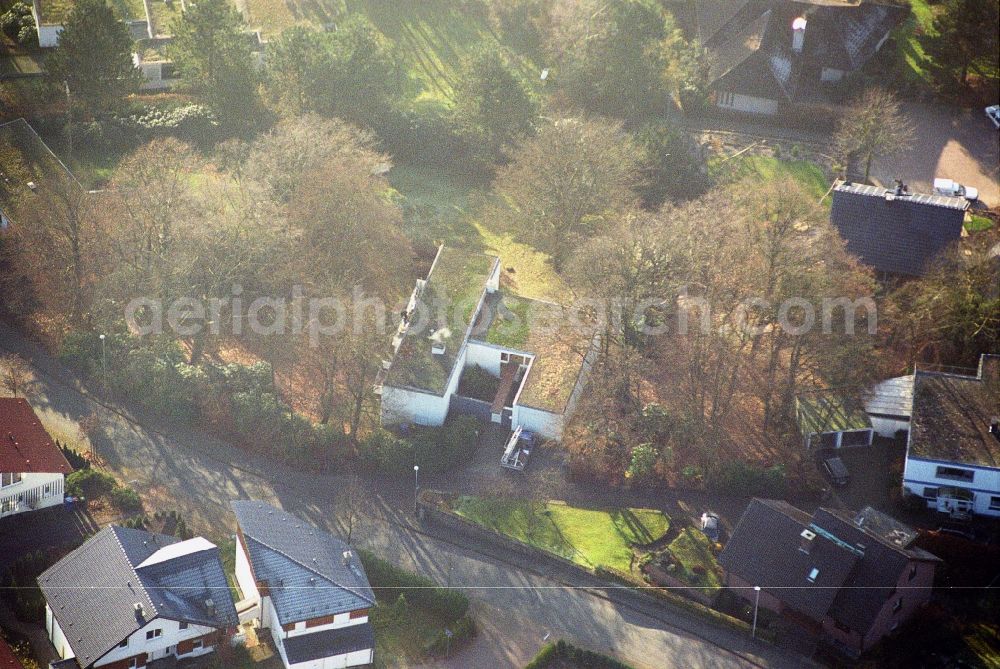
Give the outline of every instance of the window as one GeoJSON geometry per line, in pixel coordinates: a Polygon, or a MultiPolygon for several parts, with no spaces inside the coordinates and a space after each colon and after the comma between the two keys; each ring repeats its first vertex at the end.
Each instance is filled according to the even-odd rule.
{"type": "Polygon", "coordinates": [[[931,500],[936,500],[938,496],[939,488],[933,487],[924,487],[924,497],[931,500]]]}
{"type": "Polygon", "coordinates": [[[903,598],[899,596],[893,606],[892,612],[895,613],[899,612],[902,608],[903,604],[903,598]]]}
{"type": "Polygon", "coordinates": [[[130,658],[129,663],[128,665],[129,669],[135,669],[137,666],[137,658],[133,657],[134,658],[130,658]]]}
{"type": "Polygon", "coordinates": [[[43,496],[48,497],[52,496],[53,490],[52,483],[48,483],[43,486],[43,496]]]}
{"type": "Polygon", "coordinates": [[[2,473],[0,476],[0,487],[5,487],[9,486],[14,485],[21,482],[22,478],[22,473],[2,473]]]}
{"type": "Polygon", "coordinates": [[[967,482],[973,482],[974,476],[974,471],[960,468],[944,466],[938,466],[936,470],[936,478],[967,482]]]}
{"type": "Polygon", "coordinates": [[[814,567],[812,569],[807,577],[807,580],[812,583],[816,583],[815,582],[819,574],[819,569],[814,567]]]}
{"type": "Polygon", "coordinates": [[[146,640],[152,640],[158,638],[162,636],[162,629],[153,629],[155,630],[150,630],[146,632],[146,640]]]}
{"type": "Polygon", "coordinates": [[[989,504],[989,510],[993,510],[995,511],[1000,510],[1000,496],[991,496],[989,504]]]}
{"type": "Polygon", "coordinates": [[[122,648],[128,647],[129,642],[128,637],[121,642],[119,643],[119,647],[122,648]]]}
{"type": "Polygon", "coordinates": [[[197,650],[203,648],[203,641],[202,639],[198,639],[192,642],[192,650],[197,650]]]}
{"type": "Polygon", "coordinates": [[[180,622],[179,624],[179,628],[180,630],[184,630],[188,629],[188,625],[189,626],[187,622],[180,622]]]}

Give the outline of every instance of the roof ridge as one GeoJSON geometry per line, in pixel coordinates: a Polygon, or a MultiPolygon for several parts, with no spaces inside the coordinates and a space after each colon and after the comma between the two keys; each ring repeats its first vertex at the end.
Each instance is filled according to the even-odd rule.
{"type": "MultiPolygon", "coordinates": [[[[145,585],[139,575],[136,567],[121,542],[118,531],[125,529],[135,529],[133,528],[126,528],[113,524],[109,526],[117,544],[123,555],[131,571],[135,578],[139,588],[141,588],[143,594],[150,603],[153,609],[154,617],[159,615],[158,608],[147,590],[145,585]]],[[[154,533],[146,533],[151,535],[154,533]]]]}
{"type": "MultiPolygon", "coordinates": [[[[339,588],[351,593],[368,602],[375,604],[374,599],[358,592],[353,588],[337,582],[328,576],[321,573],[314,568],[293,557],[286,552],[272,545],[247,534],[245,530],[243,532],[246,538],[257,543],[262,546],[277,553],[291,562],[300,566],[339,588]]],[[[329,536],[333,536],[323,532],[329,536]]],[[[318,531],[322,531],[317,528],[318,531]]]]}

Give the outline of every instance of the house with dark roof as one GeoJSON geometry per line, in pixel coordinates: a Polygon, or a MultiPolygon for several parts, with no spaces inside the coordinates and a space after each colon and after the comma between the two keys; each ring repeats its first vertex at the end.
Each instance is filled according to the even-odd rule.
{"type": "Polygon", "coordinates": [[[965,215],[970,203],[963,198],[913,193],[903,184],[890,189],[841,181],[835,184],[832,194],[831,221],[845,241],[847,250],[882,275],[898,277],[914,277],[924,274],[933,260],[961,237],[965,215]]]}
{"type": "Polygon", "coordinates": [[[217,645],[228,643],[239,622],[217,547],[200,536],[183,542],[174,537],[110,525],[40,575],[37,581],[46,601],[46,631],[60,659],[74,658],[80,669],[96,668],[125,669],[143,666],[163,658],[192,658],[211,653],[217,645]]]}
{"type": "Polygon", "coordinates": [[[19,513],[56,506],[63,502],[65,479],[73,470],[60,449],[52,440],[27,400],[20,398],[0,398],[0,518],[19,513]]]}
{"type": "Polygon", "coordinates": [[[237,519],[238,548],[236,558],[236,578],[243,597],[240,609],[261,628],[268,628],[275,647],[287,669],[331,669],[371,664],[374,656],[374,633],[368,617],[369,609],[375,605],[375,597],[359,558],[349,544],[273,506],[257,501],[234,501],[230,503],[237,519]]]}
{"type": "Polygon", "coordinates": [[[386,361],[375,391],[381,395],[382,424],[414,423],[424,425],[442,425],[450,412],[470,414],[509,428],[516,426],[558,440],[586,382],[598,352],[598,333],[559,304],[518,296],[500,285],[500,258],[441,245],[426,279],[418,280],[392,343],[392,357],[386,361]],[[486,399],[463,396],[460,391],[463,375],[474,370],[494,378],[494,392],[486,399]]]}
{"type": "Polygon", "coordinates": [[[711,78],[717,106],[722,109],[772,116],[793,106],[827,105],[836,84],[868,63],[887,41],[893,29],[905,19],[909,9],[899,4],[870,0],[735,0],[731,2],[698,0],[696,9],[697,33],[713,56],[711,78]]]}
{"type": "Polygon", "coordinates": [[[912,545],[917,532],[877,510],[867,508],[853,515],[845,511],[821,508],[811,515],[781,500],[753,499],[745,511],[718,559],[725,570],[725,585],[754,606],[759,586],[759,604],[809,633],[827,639],[850,655],[860,655],[903,623],[929,600],[938,558],[912,545]]]}
{"type": "Polygon", "coordinates": [[[982,355],[979,366],[974,373],[963,374],[917,369],[913,375],[912,404],[903,479],[904,492],[924,498],[930,508],[957,516],[972,514],[1000,517],[1000,354],[982,355]]]}
{"type": "Polygon", "coordinates": [[[14,654],[13,651],[1,635],[0,636],[0,669],[24,669],[23,665],[14,654]]]}

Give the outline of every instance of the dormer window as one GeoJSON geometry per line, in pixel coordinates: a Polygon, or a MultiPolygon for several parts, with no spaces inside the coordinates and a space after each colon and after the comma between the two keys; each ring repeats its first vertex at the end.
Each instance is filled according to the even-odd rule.
{"type": "Polygon", "coordinates": [[[815,583],[816,580],[819,574],[819,569],[815,567],[811,569],[811,570],[808,576],[807,575],[807,580],[811,583],[815,583]]]}

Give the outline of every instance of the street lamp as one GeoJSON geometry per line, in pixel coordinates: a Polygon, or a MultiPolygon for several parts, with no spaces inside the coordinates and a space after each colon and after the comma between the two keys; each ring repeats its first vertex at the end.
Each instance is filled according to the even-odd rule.
{"type": "Polygon", "coordinates": [[[105,392],[108,390],[107,375],[106,345],[106,334],[100,334],[99,337],[101,342],[102,348],[102,362],[103,380],[105,392]]]}
{"type": "Polygon", "coordinates": [[[754,586],[755,596],[754,613],[753,617],[752,632],[752,638],[755,639],[755,637],[757,622],[760,592],[761,590],[760,586],[754,586]]]}
{"type": "Polygon", "coordinates": [[[413,468],[415,477],[414,480],[415,481],[414,488],[414,510],[415,516],[418,512],[418,501],[419,479],[419,466],[415,464],[413,468]]]}

